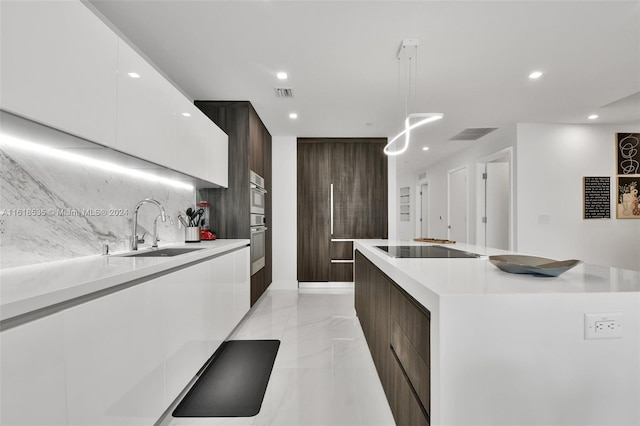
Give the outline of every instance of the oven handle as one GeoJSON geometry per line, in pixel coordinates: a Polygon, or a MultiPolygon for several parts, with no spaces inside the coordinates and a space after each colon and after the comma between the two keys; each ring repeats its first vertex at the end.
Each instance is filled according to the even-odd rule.
{"type": "Polygon", "coordinates": [[[264,188],[257,185],[253,183],[251,183],[250,186],[251,189],[261,193],[264,194],[268,193],[266,192],[268,191],[264,188]]]}
{"type": "Polygon", "coordinates": [[[268,228],[265,226],[254,226],[256,227],[251,227],[251,233],[265,232],[268,228]]]}

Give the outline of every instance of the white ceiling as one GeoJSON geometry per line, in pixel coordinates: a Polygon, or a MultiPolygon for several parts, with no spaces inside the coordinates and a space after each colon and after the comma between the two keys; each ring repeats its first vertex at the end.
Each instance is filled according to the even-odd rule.
{"type": "Polygon", "coordinates": [[[401,130],[404,116],[404,93],[400,88],[400,64],[395,55],[403,38],[420,39],[416,105],[412,112],[443,112],[444,119],[421,128],[412,138],[412,148],[399,159],[403,170],[419,171],[450,154],[478,142],[447,140],[468,127],[501,127],[519,122],[586,123],[588,114],[599,113],[598,123],[640,123],[640,1],[286,1],[91,0],[91,4],[179,87],[189,98],[201,100],[250,100],[273,136],[334,137],[393,136],[401,130]],[[273,88],[279,86],[293,87],[294,99],[276,99],[273,88]],[[528,80],[528,74],[536,69],[545,72],[539,80],[528,80]],[[284,83],[276,79],[277,71],[286,71],[290,78],[284,83]],[[300,116],[294,122],[287,115],[294,111],[300,116]],[[431,149],[425,153],[420,149],[427,144],[431,149]]]}

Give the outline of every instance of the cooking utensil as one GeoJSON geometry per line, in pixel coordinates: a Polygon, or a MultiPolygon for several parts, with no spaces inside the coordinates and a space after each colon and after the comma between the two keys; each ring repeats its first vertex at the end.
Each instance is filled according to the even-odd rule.
{"type": "Polygon", "coordinates": [[[189,226],[189,225],[182,215],[179,214],[177,217],[180,222],[185,228],[189,226]]]}
{"type": "Polygon", "coordinates": [[[204,209],[201,208],[195,211],[194,210],[193,221],[194,226],[199,226],[200,220],[202,216],[204,213],[204,209]]]}
{"type": "Polygon", "coordinates": [[[186,214],[189,219],[189,226],[193,226],[193,220],[194,210],[190,207],[186,209],[186,214]]]}

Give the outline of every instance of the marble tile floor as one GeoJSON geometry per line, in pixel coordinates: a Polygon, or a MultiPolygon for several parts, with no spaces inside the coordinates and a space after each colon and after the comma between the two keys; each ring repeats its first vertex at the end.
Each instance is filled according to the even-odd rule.
{"type": "Polygon", "coordinates": [[[371,426],[395,424],[378,377],[361,328],[355,314],[353,289],[338,289],[268,290],[232,334],[229,339],[280,339],[281,343],[260,413],[254,417],[244,418],[172,418],[170,414],[159,422],[159,426],[279,425],[298,426],[343,426],[352,425],[371,426]]]}

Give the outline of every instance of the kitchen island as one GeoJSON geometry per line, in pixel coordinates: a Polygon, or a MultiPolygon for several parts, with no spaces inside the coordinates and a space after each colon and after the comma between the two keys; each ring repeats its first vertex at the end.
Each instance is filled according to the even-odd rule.
{"type": "MultiPolygon", "coordinates": [[[[488,256],[507,252],[461,244],[447,246],[482,255],[478,258],[424,259],[391,257],[375,246],[424,245],[416,242],[380,240],[357,240],[354,246],[356,253],[356,306],[374,306],[374,317],[381,317],[385,306],[394,306],[394,294],[404,295],[411,303],[404,310],[416,308],[423,324],[427,324],[428,348],[420,354],[426,365],[419,368],[421,358],[410,354],[420,352],[412,325],[394,332],[394,319],[381,326],[388,335],[386,348],[394,352],[387,358],[402,363],[403,356],[412,363],[402,372],[409,382],[416,371],[426,371],[430,376],[426,386],[415,381],[408,387],[416,400],[428,395],[421,409],[432,425],[640,425],[640,272],[592,265],[581,264],[556,278],[511,274],[501,271],[489,262],[488,256]],[[587,314],[619,314],[622,336],[618,338],[585,339],[585,318],[587,314]],[[380,276],[389,284],[389,302],[368,304],[358,300],[368,282],[380,282],[380,276]]],[[[398,386],[385,386],[393,383],[392,373],[376,365],[393,409],[393,398],[398,386]]],[[[362,324],[365,334],[381,327],[362,324]]]]}

